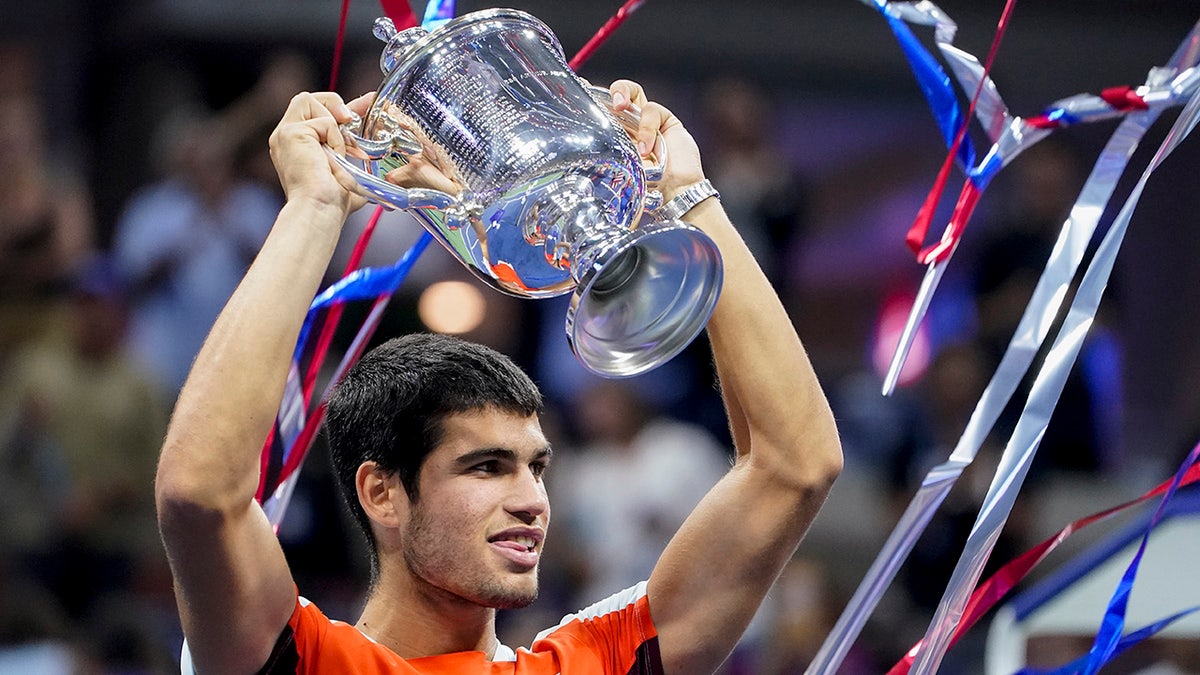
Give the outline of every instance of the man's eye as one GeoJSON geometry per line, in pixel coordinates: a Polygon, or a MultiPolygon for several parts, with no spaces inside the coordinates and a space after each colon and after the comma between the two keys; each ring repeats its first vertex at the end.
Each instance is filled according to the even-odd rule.
{"type": "Polygon", "coordinates": [[[530,465],[531,471],[535,477],[542,477],[548,468],[548,463],[542,462],[536,462],[530,465]]]}
{"type": "Polygon", "coordinates": [[[495,460],[491,461],[483,462],[472,467],[472,470],[483,473],[497,473],[499,470],[499,463],[495,460]]]}

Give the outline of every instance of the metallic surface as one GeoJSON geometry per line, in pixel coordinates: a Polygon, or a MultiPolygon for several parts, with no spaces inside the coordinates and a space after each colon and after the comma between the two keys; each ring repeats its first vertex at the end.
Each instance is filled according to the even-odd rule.
{"type": "Polygon", "coordinates": [[[435,237],[485,283],[510,295],[540,299],[574,292],[566,328],[573,350],[585,366],[602,375],[620,377],[642,373],[670,359],[701,331],[715,305],[723,273],[714,242],[697,229],[646,210],[661,200],[646,183],[661,176],[662,164],[645,168],[628,134],[637,127],[637,115],[613,113],[605,104],[606,93],[590,87],[567,67],[558,41],[544,24],[522,11],[499,9],[465,14],[431,33],[419,28],[396,32],[385,19],[376,24],[376,35],[387,41],[380,64],[389,71],[361,127],[348,135],[357,149],[337,160],[352,173],[371,201],[415,213],[435,237]],[[417,157],[438,167],[454,189],[402,188],[385,178],[417,157]]]}

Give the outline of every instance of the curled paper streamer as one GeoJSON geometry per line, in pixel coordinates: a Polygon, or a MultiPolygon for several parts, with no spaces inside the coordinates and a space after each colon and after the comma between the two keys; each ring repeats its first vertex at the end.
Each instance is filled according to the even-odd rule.
{"type": "MultiPolygon", "coordinates": [[[[971,464],[1044,343],[1098,224],[1101,215],[1142,136],[1159,116],[1160,108],[1128,114],[1112,135],[1092,170],[1059,235],[1042,274],[1004,354],[948,460],[930,470],[807,670],[810,674],[835,672],[926,526],[965,468],[971,464]]],[[[1197,86],[1195,70],[1198,26],[1191,31],[1167,67],[1152,70],[1147,87],[1175,92],[1176,97],[1193,94],[1197,86]]],[[[944,266],[933,265],[926,276],[942,274],[944,266]]],[[[929,293],[917,299],[928,303],[929,293]]]]}
{"type": "MultiPolygon", "coordinates": [[[[1004,565],[985,581],[976,587],[969,600],[951,642],[951,647],[968,630],[1057,548],[1061,543],[1074,534],[1095,523],[1102,522],[1119,513],[1161,495],[1164,501],[1170,500],[1172,486],[1181,487],[1193,484],[1200,480],[1200,464],[1196,463],[1200,450],[1199,443],[1189,455],[1174,477],[1163,482],[1137,498],[1074,521],[1052,536],[1046,539],[1004,565]]],[[[919,641],[903,658],[888,671],[888,675],[901,675],[910,669],[914,658],[921,645],[919,641]]]]}
{"type": "Polygon", "coordinates": [[[987,73],[1012,10],[1014,0],[1007,3],[990,50],[987,67],[982,66],[974,56],[952,46],[958,26],[932,2],[891,2],[872,0],[867,2],[884,16],[900,42],[943,134],[949,153],[932,188],[905,239],[920,261],[928,267],[884,380],[883,391],[886,396],[893,391],[916,334],[916,328],[926,311],[975,205],[992,175],[1026,146],[1000,142],[1003,131],[1012,127],[1007,108],[987,73]],[[974,155],[967,132],[967,120],[960,114],[955,91],[935,60],[906,27],[905,22],[935,27],[935,43],[963,88],[972,92],[971,107],[994,145],[989,157],[977,167],[973,165],[974,155]],[[923,247],[930,224],[956,158],[968,177],[950,222],[938,243],[923,247]],[[999,154],[1002,149],[1008,151],[1004,157],[999,154]]]}
{"type": "Polygon", "coordinates": [[[369,314],[336,370],[321,398],[317,408],[304,426],[299,429],[290,446],[291,451],[281,472],[281,476],[269,498],[262,502],[262,507],[273,527],[278,529],[295,487],[301,467],[317,431],[323,422],[326,409],[324,400],[330,389],[357,360],[365,349],[367,341],[377,328],[383,313],[390,301],[390,296],[384,296],[376,299],[369,314]]]}
{"type": "Polygon", "coordinates": [[[1056,673],[1081,673],[1085,675],[1093,675],[1122,651],[1154,634],[1171,623],[1199,609],[1193,608],[1179,612],[1123,638],[1127,606],[1130,595],[1153,528],[1160,522],[1167,504],[1181,483],[1185,474],[1200,454],[1200,444],[1193,449],[1177,472],[1146,528],[1136,553],[1128,565],[1109,602],[1093,645],[1087,655],[1052,672],[1056,673]]]}
{"type": "Polygon", "coordinates": [[[1097,310],[1129,222],[1149,178],[1162,162],[1193,129],[1200,115],[1200,100],[1194,88],[1186,106],[1141,177],[1100,244],[1080,283],[1067,315],[1040,371],[1034,381],[1024,409],[1001,458],[999,466],[965,546],[910,672],[922,675],[935,672],[943,657],[966,604],[968,595],[977,581],[1016,499],[1066,380],[1097,310]]]}
{"type": "MultiPolygon", "coordinates": [[[[308,450],[308,445],[298,447],[296,443],[311,422],[308,410],[316,377],[328,352],[334,332],[341,316],[342,304],[337,302],[328,312],[317,344],[313,350],[306,376],[301,380],[299,374],[301,356],[306,347],[308,334],[318,317],[319,307],[310,307],[299,336],[276,422],[262,449],[260,467],[260,480],[255,499],[266,506],[268,495],[277,495],[294,468],[301,463],[308,450]]],[[[406,0],[381,0],[382,8],[396,26],[402,29],[417,25],[416,18],[406,0]]],[[[376,207],[372,217],[357,241],[343,275],[352,273],[358,266],[383,211],[382,207],[376,207]]],[[[336,82],[344,36],[345,22],[349,7],[349,0],[344,0],[331,75],[331,90],[336,82]]],[[[270,522],[277,528],[282,519],[284,508],[278,506],[267,511],[270,522]]],[[[424,248],[426,234],[414,247],[424,248]]],[[[315,427],[307,436],[315,436],[315,427]]],[[[430,5],[440,4],[433,0],[430,5]]]]}
{"type": "MultiPolygon", "coordinates": [[[[987,73],[988,68],[980,65],[977,58],[951,45],[957,28],[952,20],[930,2],[905,3],[862,0],[884,14],[900,40],[910,42],[912,33],[898,30],[901,21],[934,26],[937,46],[964,91],[977,92],[972,102],[977,119],[994,145],[977,166],[963,165],[967,179],[940,242],[921,248],[948,176],[956,137],[947,136],[946,119],[958,119],[957,103],[948,91],[927,99],[952,150],[916,220],[906,236],[906,242],[927,269],[884,379],[882,390],[886,396],[893,392],[919,325],[980,197],[995,174],[1019,155],[1052,131],[1069,125],[1099,121],[1140,111],[1176,106],[1181,97],[1178,89],[1170,82],[1150,82],[1138,88],[1112,87],[1097,95],[1080,94],[1055,102],[1039,115],[1026,119],[1012,116],[987,73]]],[[[924,59],[910,60],[924,90],[937,78],[926,72],[929,67],[916,65],[933,61],[926,51],[924,59]]],[[[1006,24],[1010,1],[998,27],[997,40],[1006,24]]],[[[918,43],[904,45],[904,53],[925,49],[918,43]]],[[[1196,46],[1184,44],[1177,56],[1196,46]]],[[[988,64],[996,47],[994,40],[988,64]]],[[[958,133],[964,137],[965,123],[958,133]]]]}

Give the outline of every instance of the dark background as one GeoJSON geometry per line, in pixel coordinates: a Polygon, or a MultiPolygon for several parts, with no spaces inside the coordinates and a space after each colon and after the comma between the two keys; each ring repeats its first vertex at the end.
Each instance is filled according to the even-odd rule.
{"type": "MultiPolygon", "coordinates": [[[[827,388],[865,369],[882,296],[898,286],[915,286],[922,272],[901,242],[945,155],[941,139],[887,24],[871,9],[853,0],[770,2],[762,0],[648,0],[580,72],[597,84],[622,76],[638,80],[688,124],[704,148],[713,141],[703,123],[703,95],[710,82],[729,77],[752,81],[768,92],[773,108],[768,134],[806,186],[808,201],[803,245],[790,253],[785,299],[827,388]]],[[[118,0],[6,2],[0,12],[0,36],[33,42],[42,57],[43,113],[55,156],[84,175],[92,188],[100,244],[106,245],[128,196],[156,175],[153,135],[165,115],[185,99],[219,110],[254,85],[269,57],[285,49],[310,58],[319,83],[329,81],[341,4],[335,0],[118,0]]],[[[1096,506],[1107,506],[1164,478],[1200,430],[1200,320],[1200,266],[1193,264],[1200,247],[1200,191],[1195,190],[1200,144],[1193,138],[1182,145],[1149,182],[1119,259],[1104,316],[1123,348],[1123,408],[1119,434],[1122,473],[1091,477],[1096,506]]],[[[992,75],[1014,113],[1030,116],[1061,97],[1144,81],[1148,68],[1166,61],[1200,14],[1196,2],[1056,0],[1038,3],[1018,4],[992,75]]],[[[523,0],[509,4],[545,20],[571,56],[621,4],[572,0],[523,0]]],[[[955,45],[983,59],[987,53],[1003,3],[947,0],[939,5],[960,24],[955,45]]],[[[350,6],[343,66],[378,53],[379,43],[370,36],[371,20],[383,13],[375,2],[360,0],[350,6]]],[[[1168,113],[1147,136],[1114,200],[1117,208],[1174,119],[1168,113]]],[[[1093,159],[1115,125],[1099,124],[1059,132],[1084,157],[1093,159]]],[[[882,471],[869,455],[847,445],[847,471],[838,489],[853,489],[863,476],[882,471]]],[[[837,538],[839,525],[856,514],[826,510],[814,531],[817,545],[837,538]]],[[[877,548],[846,549],[843,574],[856,581],[877,548]]],[[[1006,188],[1000,180],[981,206],[979,220],[1004,211],[1006,188]]],[[[1044,522],[1059,525],[1082,513],[1043,513],[1044,522]]],[[[458,14],[497,5],[461,1],[458,14]]],[[[883,521],[865,529],[890,529],[883,521]]]]}

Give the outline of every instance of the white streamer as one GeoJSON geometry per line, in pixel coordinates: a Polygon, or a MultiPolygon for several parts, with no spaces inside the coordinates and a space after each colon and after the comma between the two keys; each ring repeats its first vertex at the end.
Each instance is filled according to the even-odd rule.
{"type": "MultiPolygon", "coordinates": [[[[1127,115],[1109,141],[1094,166],[1062,230],[1011,341],[948,461],[932,468],[806,672],[811,675],[835,672],[933,515],[965,468],[969,466],[1025,375],[1046,338],[1098,224],[1101,215],[1142,136],[1158,117],[1163,107],[1157,106],[1149,110],[1127,115]]],[[[1175,103],[1184,95],[1192,96],[1197,88],[1197,74],[1192,66],[1197,62],[1196,41],[1200,28],[1197,24],[1173,56],[1169,67],[1153,69],[1147,79],[1147,87],[1173,92],[1175,103]]],[[[932,264],[926,275],[927,282],[935,271],[932,264]]]]}
{"type": "Polygon", "coordinates": [[[1161,163],[1193,129],[1200,118],[1200,97],[1193,92],[1183,110],[1106,234],[1085,273],[1067,316],[1033,384],[1021,416],[1006,448],[979,515],[910,671],[914,675],[933,673],[939,666],[975,585],[1015,501],[1068,376],[1096,313],[1130,220],[1148,180],[1161,163]]]}

